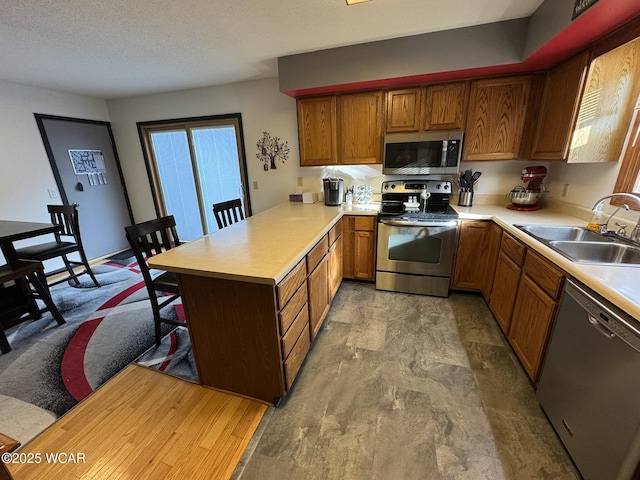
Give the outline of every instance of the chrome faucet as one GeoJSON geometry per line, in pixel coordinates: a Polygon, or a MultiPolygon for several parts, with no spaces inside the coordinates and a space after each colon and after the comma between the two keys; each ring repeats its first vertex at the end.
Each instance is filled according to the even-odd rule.
{"type": "MultiPolygon", "coordinates": [[[[610,198],[621,197],[631,199],[635,201],[640,207],[640,197],[629,193],[615,193],[603,197],[596,201],[592,209],[593,212],[597,212],[601,211],[603,201],[610,198]]],[[[629,237],[633,241],[640,241],[640,218],[639,218],[629,237]]],[[[608,217],[607,222],[603,226],[600,233],[606,233],[608,224],[612,217],[617,213],[620,208],[625,208],[628,212],[629,208],[627,204],[622,204],[608,217]]],[[[622,227],[619,231],[624,232],[624,227],[617,225],[622,227]]]]}
{"type": "MultiPolygon", "coordinates": [[[[614,211],[608,218],[606,223],[604,224],[603,229],[604,231],[600,233],[606,233],[608,230],[608,225],[611,220],[620,209],[623,208],[627,211],[629,211],[629,207],[627,204],[623,204],[614,210],[614,211]]],[[[624,236],[626,232],[625,229],[627,225],[623,225],[616,222],[617,223],[614,224],[621,228],[617,231],[616,230],[616,234],[624,236]]]]}

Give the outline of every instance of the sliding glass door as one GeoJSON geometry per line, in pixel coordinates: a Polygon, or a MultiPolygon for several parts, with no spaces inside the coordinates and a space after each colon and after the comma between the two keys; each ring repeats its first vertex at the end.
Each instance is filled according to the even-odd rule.
{"type": "Polygon", "coordinates": [[[237,198],[242,200],[246,216],[251,215],[246,188],[246,166],[239,115],[228,118],[212,118],[207,120],[177,121],[139,124],[157,208],[159,215],[175,215],[179,237],[186,241],[199,238],[218,229],[212,210],[212,204],[237,198]]]}

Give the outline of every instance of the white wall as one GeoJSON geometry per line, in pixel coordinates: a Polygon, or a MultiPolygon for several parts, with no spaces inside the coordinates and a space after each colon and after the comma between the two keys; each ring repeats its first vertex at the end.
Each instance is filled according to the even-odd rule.
{"type": "MultiPolygon", "coordinates": [[[[35,119],[34,113],[103,121],[108,121],[106,105],[103,100],[84,96],[74,95],[0,81],[0,219],[39,222],[49,221],[46,205],[62,203],[59,195],[54,198],[50,197],[48,190],[58,191],[55,180],[35,119]]],[[[19,242],[18,247],[43,241],[41,237],[19,242]]],[[[0,264],[4,262],[4,257],[0,253],[0,264]]]]}
{"type": "Polygon", "coordinates": [[[0,81],[0,218],[27,221],[48,221],[46,204],[61,203],[60,198],[49,198],[48,189],[57,189],[56,184],[36,122],[34,113],[46,114],[94,120],[109,121],[105,102],[100,99],[63,93],[0,81]]]}
{"type": "Polygon", "coordinates": [[[136,222],[156,217],[136,122],[215,115],[241,113],[243,126],[252,210],[256,213],[287,200],[289,193],[293,193],[297,188],[299,156],[298,152],[296,106],[295,99],[279,92],[277,78],[226,85],[107,101],[107,106],[136,222]],[[262,164],[256,157],[257,149],[256,144],[265,131],[289,143],[290,153],[287,163],[278,162],[276,170],[264,171],[262,164]],[[254,182],[258,182],[258,189],[253,188],[254,182]]]}

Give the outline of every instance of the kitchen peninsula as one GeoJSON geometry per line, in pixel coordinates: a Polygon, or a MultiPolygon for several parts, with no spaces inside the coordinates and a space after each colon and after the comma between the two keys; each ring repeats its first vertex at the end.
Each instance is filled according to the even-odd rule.
{"type": "MultiPolygon", "coordinates": [[[[331,280],[337,277],[338,286],[342,275],[341,218],[345,211],[342,207],[330,207],[320,203],[310,204],[287,202],[197,240],[180,246],[150,259],[151,267],[177,273],[199,377],[202,384],[274,404],[284,397],[289,389],[326,314],[337,285],[331,286],[331,280]]],[[[366,208],[350,207],[349,214],[367,213],[366,208]]],[[[376,214],[370,208],[368,214],[376,214]]]]}
{"type": "MultiPolygon", "coordinates": [[[[177,273],[199,376],[201,384],[275,404],[286,395],[327,312],[341,278],[342,248],[342,215],[376,215],[376,207],[329,207],[319,203],[307,204],[287,202],[217,232],[154,257],[149,261],[152,267],[177,273]]],[[[470,208],[456,207],[462,221],[477,220],[493,222],[567,273],[590,287],[636,318],[640,317],[636,286],[640,280],[640,269],[632,267],[612,267],[573,263],[513,226],[519,224],[584,225],[584,221],[561,212],[544,209],[538,212],[515,212],[498,205],[480,205],[470,208]]]]}

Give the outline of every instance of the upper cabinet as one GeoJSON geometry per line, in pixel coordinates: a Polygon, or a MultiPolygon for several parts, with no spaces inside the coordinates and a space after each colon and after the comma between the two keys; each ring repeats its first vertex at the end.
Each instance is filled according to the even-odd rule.
{"type": "Polygon", "coordinates": [[[595,43],[588,49],[548,71],[531,74],[463,80],[387,90],[366,91],[297,99],[300,157],[300,165],[382,164],[384,133],[444,130],[464,130],[462,161],[519,159],[537,161],[564,161],[574,163],[599,162],[615,162],[619,160],[640,94],[640,20],[633,28],[622,30],[595,43]]]}
{"type": "Polygon", "coordinates": [[[640,92],[640,37],[594,58],[591,62],[579,108],[567,161],[572,162],[615,162],[619,160],[638,96],[640,92]]]}
{"type": "Polygon", "coordinates": [[[382,90],[349,94],[338,95],[338,117],[339,163],[346,164],[371,164],[382,163],[383,133],[383,113],[384,99],[382,90]]]}
{"type": "Polygon", "coordinates": [[[585,51],[560,65],[547,73],[543,97],[531,156],[532,160],[566,160],[569,151],[570,141],[578,109],[580,96],[584,85],[584,81],[590,55],[590,51],[585,51]]]}
{"type": "Polygon", "coordinates": [[[387,92],[386,111],[386,133],[419,131],[421,119],[423,92],[424,88],[408,88],[410,89],[391,90],[387,92]]]}
{"type": "Polygon", "coordinates": [[[336,95],[328,96],[297,99],[298,128],[300,157],[300,166],[318,166],[336,164],[338,160],[336,114],[336,95]]]}
{"type": "Polygon", "coordinates": [[[382,162],[383,116],[384,97],[382,91],[303,98],[297,100],[300,166],[318,166],[342,164],[373,164],[382,162]]]}
{"type": "Polygon", "coordinates": [[[531,87],[531,75],[503,77],[472,81],[471,84],[465,132],[465,137],[462,160],[507,160],[519,158],[522,136],[524,128],[531,87]]]}
{"type": "Polygon", "coordinates": [[[466,111],[468,96],[468,81],[438,84],[420,87],[392,90],[387,92],[385,133],[426,131],[435,130],[456,130],[463,129],[466,116],[466,111]]]}
{"type": "Polygon", "coordinates": [[[422,127],[423,130],[460,130],[464,128],[468,96],[468,82],[456,82],[445,84],[427,86],[425,90],[425,100],[424,119],[422,127]]]}

